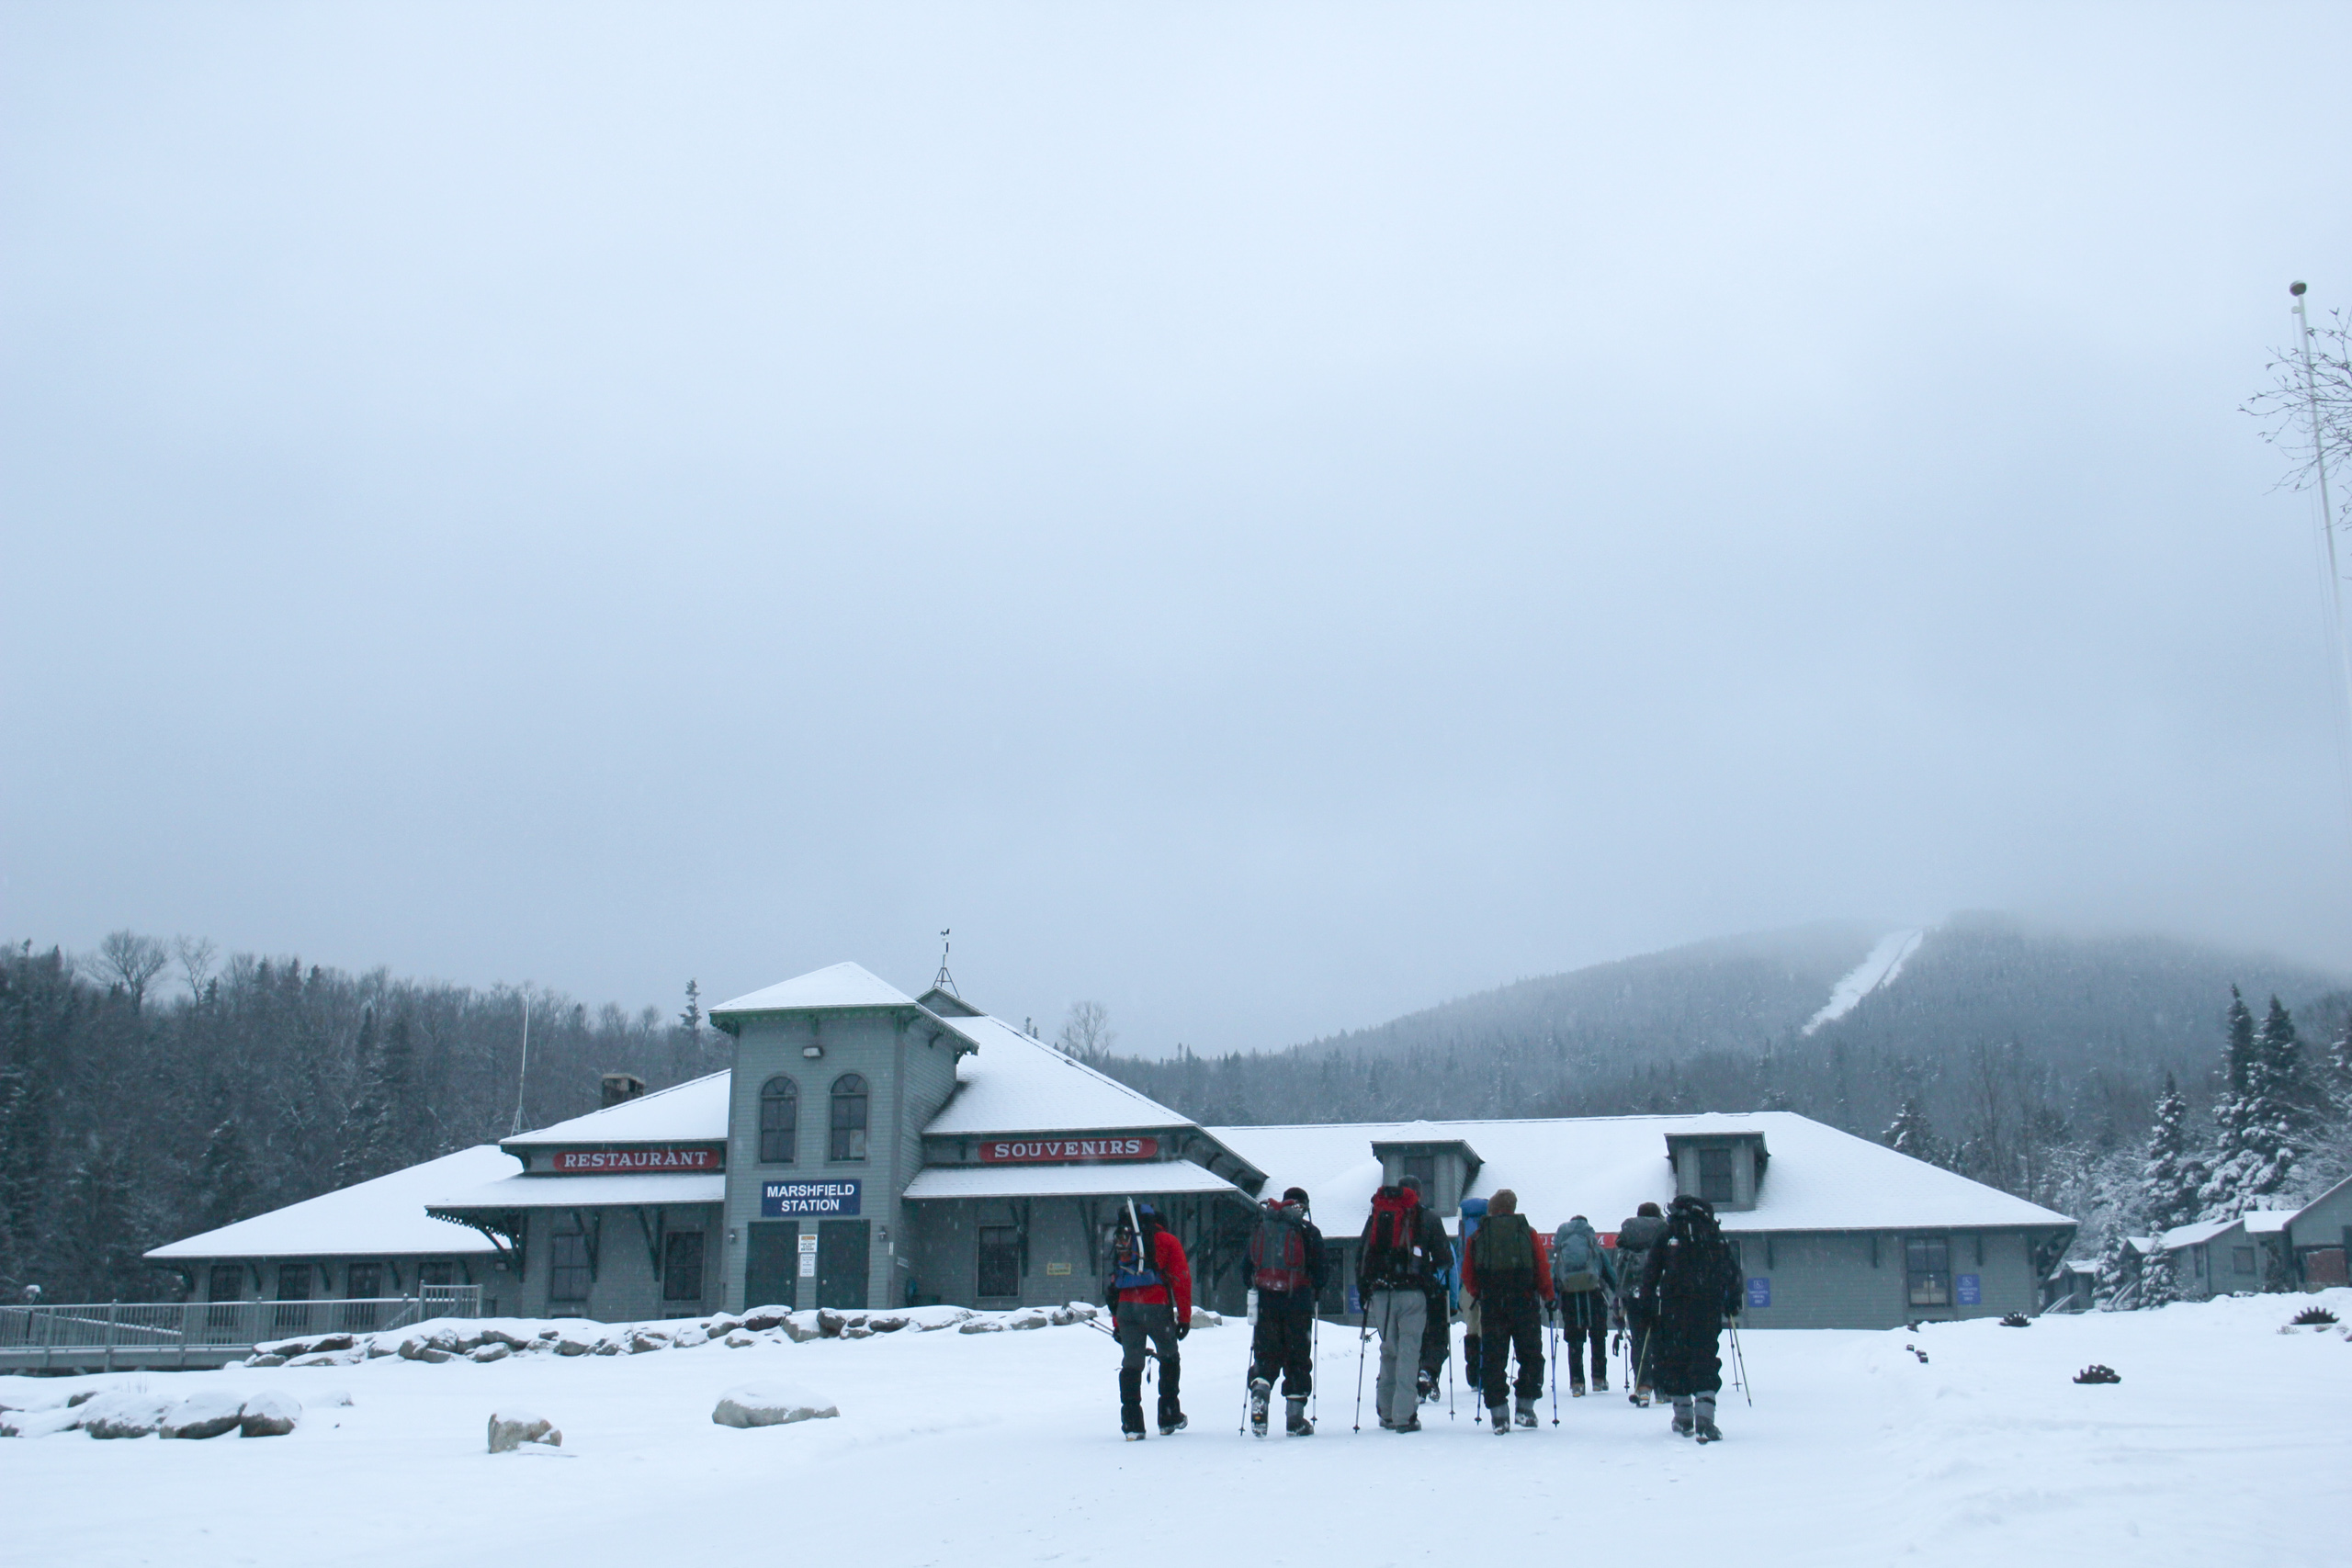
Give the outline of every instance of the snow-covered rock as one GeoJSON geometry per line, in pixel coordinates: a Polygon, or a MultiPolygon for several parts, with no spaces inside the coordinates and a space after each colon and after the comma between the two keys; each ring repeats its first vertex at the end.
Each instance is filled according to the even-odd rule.
{"type": "Polygon", "coordinates": [[[226,1389],[198,1390],[167,1410],[159,1427],[164,1438],[207,1439],[226,1434],[239,1427],[243,1412],[244,1395],[226,1389]]]}
{"type": "Polygon", "coordinates": [[[509,1408],[492,1413],[488,1421],[488,1451],[493,1454],[513,1451],[527,1441],[553,1447],[560,1447],[563,1436],[548,1418],[532,1412],[509,1408]]]}
{"type": "Polygon", "coordinates": [[[727,1347],[733,1348],[750,1348],[762,1343],[761,1337],[738,1328],[725,1335],[723,1342],[727,1347]]]}
{"type": "Polygon", "coordinates": [[[286,1357],[289,1361],[298,1357],[327,1352],[352,1350],[357,1343],[355,1335],[348,1333],[334,1333],[322,1335],[298,1337],[255,1345],[255,1351],[286,1357]]]}
{"type": "Polygon", "coordinates": [[[106,1439],[141,1438],[159,1431],[165,1415],[177,1402],[173,1396],[152,1393],[141,1387],[111,1389],[76,1409],[81,1427],[90,1438],[106,1439]]]}
{"type": "Polygon", "coordinates": [[[974,1316],[959,1324],[957,1329],[958,1334],[972,1335],[1004,1332],[1007,1326],[1002,1318],[991,1314],[974,1316]]]}
{"type": "Polygon", "coordinates": [[[492,1342],[481,1345],[468,1352],[466,1358],[476,1362],[486,1363],[506,1359],[514,1353],[513,1348],[503,1343],[492,1342]]]}
{"type": "Polygon", "coordinates": [[[698,1325],[690,1325],[677,1330],[672,1337],[673,1347],[678,1348],[690,1348],[706,1343],[709,1337],[708,1333],[698,1325]]]}
{"type": "Polygon", "coordinates": [[[1193,1308],[1190,1325],[1194,1329],[1222,1325],[1225,1320],[1222,1314],[1197,1305],[1193,1308]]]}
{"type": "Polygon", "coordinates": [[[247,1398],[243,1403],[239,1434],[244,1438],[271,1437],[289,1434],[300,1420],[302,1407],[298,1401],[279,1392],[267,1391],[247,1398]]]}
{"type": "Polygon", "coordinates": [[[742,1428],[787,1424],[811,1419],[838,1417],[838,1406],[805,1390],[791,1385],[765,1382],[741,1386],[728,1391],[720,1397],[711,1417],[715,1424],[742,1428]]]}

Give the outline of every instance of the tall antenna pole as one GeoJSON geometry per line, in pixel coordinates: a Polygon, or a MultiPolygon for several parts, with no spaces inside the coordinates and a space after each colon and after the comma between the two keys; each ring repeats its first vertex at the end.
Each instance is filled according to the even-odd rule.
{"type": "Polygon", "coordinates": [[[518,1136],[524,1129],[524,1088],[527,1074],[528,1030],[530,1005],[526,988],[522,994],[523,1017],[522,1025],[521,1063],[518,1071],[517,1103],[510,1136],[518,1136]]]}
{"type": "MultiPolygon", "coordinates": [[[[2335,674],[2339,698],[2339,747],[2347,750],[2347,768],[2352,768],[2352,643],[2347,643],[2335,520],[2328,483],[2326,441],[2317,394],[2306,300],[2307,285],[2300,279],[2290,285],[2299,331],[2299,348],[2305,374],[2308,415],[2310,419],[2328,592],[2326,604],[2336,653],[2335,674]]],[[[2352,773],[2347,773],[2347,788],[2352,788],[2352,773]]]]}
{"type": "Polygon", "coordinates": [[[941,964],[933,983],[933,989],[944,989],[952,995],[961,996],[956,988],[948,966],[948,956],[951,945],[948,940],[951,934],[950,930],[944,929],[940,933],[943,940],[943,951],[941,964]]]}

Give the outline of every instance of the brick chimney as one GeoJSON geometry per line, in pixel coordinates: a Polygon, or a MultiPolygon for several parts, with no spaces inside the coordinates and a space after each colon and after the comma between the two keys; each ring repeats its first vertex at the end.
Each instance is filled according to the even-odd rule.
{"type": "Polygon", "coordinates": [[[623,1072],[609,1072],[601,1077],[601,1108],[609,1108],[641,1097],[645,1091],[644,1080],[635,1075],[623,1072]]]}

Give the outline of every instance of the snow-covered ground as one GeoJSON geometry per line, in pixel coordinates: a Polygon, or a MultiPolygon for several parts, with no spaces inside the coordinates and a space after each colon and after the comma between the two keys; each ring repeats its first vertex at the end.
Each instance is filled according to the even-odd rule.
{"type": "Polygon", "coordinates": [[[0,1404],[44,1404],[89,1386],[290,1392],[307,1404],[300,1428],[277,1439],[0,1439],[0,1558],[12,1562],[403,1564],[523,1551],[537,1562],[801,1562],[876,1565],[1235,1562],[1317,1568],[1631,1549],[1638,1536],[1662,1562],[1822,1565],[1988,1562],[2342,1564],[2352,1347],[2341,1330],[2276,1332],[2314,1302],[2352,1323],[2352,1290],[2041,1321],[2018,1330],[1984,1321],[1886,1333],[1781,1331],[1744,1336],[1757,1404],[1727,1394],[1724,1443],[1702,1450],[1669,1436],[1664,1410],[1636,1411],[1619,1394],[1560,1402],[1560,1424],[1499,1439],[1440,1407],[1424,1433],[1350,1432],[1358,1358],[1353,1334],[1324,1332],[1320,1436],[1258,1441],[1238,1434],[1246,1325],[1198,1329],[1185,1345],[1190,1432],[1129,1445],[1115,1434],[1113,1341],[1084,1325],[987,1335],[901,1332],[867,1338],[433,1365],[390,1357],[355,1365],[73,1379],[0,1378],[0,1404]],[[722,1392],[759,1381],[789,1382],[839,1404],[840,1418],[745,1430],[711,1423],[722,1392]],[[562,1429],[563,1448],[488,1455],[485,1421],[500,1406],[536,1409],[562,1429]],[[2072,1374],[2094,1360],[2120,1371],[2120,1385],[2076,1386],[2072,1374]]]}
{"type": "Polygon", "coordinates": [[[1925,930],[1897,931],[1879,940],[1861,963],[1834,984],[1829,1000],[1804,1024],[1802,1032],[1808,1035],[1851,1011],[1869,994],[1893,982],[1924,939],[1925,930]]]}

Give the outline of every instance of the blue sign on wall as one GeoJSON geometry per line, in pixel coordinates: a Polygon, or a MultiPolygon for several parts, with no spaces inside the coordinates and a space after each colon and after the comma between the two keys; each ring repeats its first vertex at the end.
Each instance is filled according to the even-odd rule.
{"type": "Polygon", "coordinates": [[[1771,1304],[1771,1283],[1769,1277],[1750,1277],[1746,1281],[1746,1304],[1751,1308],[1769,1308],[1771,1304]]]}
{"type": "Polygon", "coordinates": [[[1964,1306],[1973,1306],[1981,1304],[1980,1275],[1973,1274],[1959,1274],[1954,1280],[1956,1300],[1958,1304],[1964,1306]]]}
{"type": "Polygon", "coordinates": [[[841,1179],[826,1180],[797,1179],[762,1180],[760,1214],[764,1218],[804,1216],[855,1216],[861,1213],[861,1179],[841,1179]]]}

